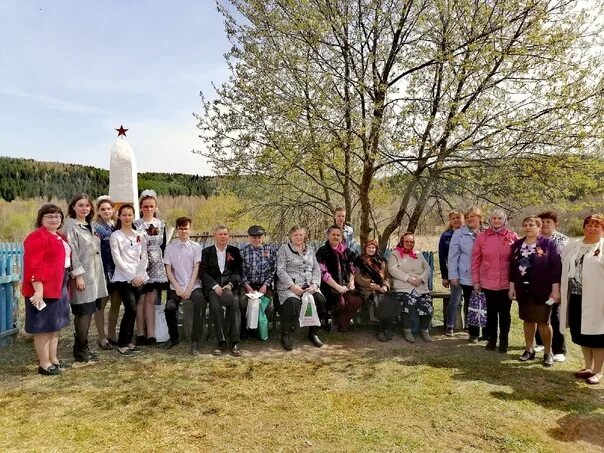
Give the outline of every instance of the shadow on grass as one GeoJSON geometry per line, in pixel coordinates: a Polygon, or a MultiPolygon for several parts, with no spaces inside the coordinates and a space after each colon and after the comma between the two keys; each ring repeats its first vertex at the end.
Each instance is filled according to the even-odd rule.
{"type": "MultiPolygon", "coordinates": [[[[516,360],[523,347],[512,348],[509,354],[486,351],[483,345],[470,345],[459,335],[453,338],[435,336],[434,342],[427,344],[418,339],[416,344],[408,344],[398,335],[389,343],[378,343],[371,332],[363,329],[346,333],[322,333],[321,337],[327,345],[318,349],[309,344],[302,331],[296,334],[295,349],[291,353],[283,352],[275,335],[269,342],[250,340],[242,343],[243,357],[239,359],[229,357],[214,358],[209,355],[212,348],[211,342],[205,346],[201,358],[193,358],[188,353],[189,345],[185,342],[169,352],[158,348],[149,349],[138,358],[123,359],[114,351],[100,351],[100,362],[84,366],[87,371],[101,375],[110,372],[115,365],[122,372],[131,369],[143,374],[152,374],[156,369],[169,363],[187,372],[193,361],[207,361],[220,367],[197,378],[212,380],[225,373],[222,377],[250,379],[260,372],[266,378],[267,370],[275,374],[274,364],[284,358],[281,372],[292,366],[291,361],[310,363],[310,375],[318,375],[326,368],[351,380],[368,380],[378,373],[380,362],[393,361],[406,366],[422,366],[448,370],[453,380],[468,382],[478,381],[504,388],[490,391],[492,397],[505,401],[526,401],[544,408],[564,412],[563,416],[556,421],[559,426],[548,430],[547,434],[553,439],[564,442],[583,441],[598,447],[604,447],[604,414],[597,411],[603,407],[604,391],[603,386],[592,387],[575,379],[569,364],[557,364],[551,369],[543,368],[540,362],[521,363],[516,360]]],[[[5,382],[5,387],[13,387],[20,377],[34,378],[36,360],[32,341],[20,336],[13,345],[0,350],[0,383],[5,382]]],[[[60,347],[63,358],[70,358],[71,334],[68,329],[62,335],[60,347]]],[[[75,377],[82,366],[77,366],[69,373],[75,377]]],[[[65,386],[78,385],[70,379],[64,382],[65,386]]],[[[91,335],[92,344],[95,337],[91,335]]]]}
{"type": "Polygon", "coordinates": [[[464,341],[449,341],[449,347],[446,354],[441,351],[434,354],[416,353],[409,355],[403,360],[406,365],[420,365],[453,370],[452,379],[460,381],[480,381],[493,385],[503,386],[511,390],[490,391],[493,397],[507,401],[527,401],[545,408],[568,413],[556,421],[560,427],[547,431],[548,435],[554,439],[566,442],[584,441],[599,447],[604,447],[604,414],[598,411],[604,407],[604,388],[600,386],[589,386],[582,380],[576,380],[573,370],[561,369],[562,364],[556,364],[552,369],[543,367],[540,360],[523,364],[516,359],[523,347],[510,348],[513,352],[506,354],[486,350],[481,345],[469,345],[464,341]]]}
{"type": "Polygon", "coordinates": [[[552,438],[565,442],[574,442],[582,440],[604,449],[604,414],[595,414],[573,413],[564,416],[557,421],[559,427],[547,431],[552,438]]]}

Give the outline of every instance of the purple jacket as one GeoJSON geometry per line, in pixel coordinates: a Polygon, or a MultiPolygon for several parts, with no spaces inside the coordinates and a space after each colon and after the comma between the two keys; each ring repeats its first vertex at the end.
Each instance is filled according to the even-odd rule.
{"type": "Polygon", "coordinates": [[[531,267],[526,274],[522,276],[518,267],[519,261],[521,257],[520,250],[525,238],[518,239],[512,246],[512,258],[510,262],[510,281],[514,282],[515,286],[517,299],[520,303],[525,302],[530,296],[536,302],[543,303],[548,299],[552,290],[552,285],[561,281],[561,275],[562,267],[561,258],[556,243],[552,240],[539,235],[536,244],[536,253],[531,267]]]}

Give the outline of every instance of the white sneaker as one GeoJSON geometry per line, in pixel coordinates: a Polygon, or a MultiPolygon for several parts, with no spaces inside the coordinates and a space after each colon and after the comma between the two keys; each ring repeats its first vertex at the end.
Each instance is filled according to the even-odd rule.
{"type": "Polygon", "coordinates": [[[540,345],[536,345],[533,347],[533,351],[536,352],[540,352],[544,351],[544,346],[540,345]]]}
{"type": "Polygon", "coordinates": [[[563,362],[566,360],[566,356],[563,354],[554,354],[553,357],[554,362],[563,362]]]}

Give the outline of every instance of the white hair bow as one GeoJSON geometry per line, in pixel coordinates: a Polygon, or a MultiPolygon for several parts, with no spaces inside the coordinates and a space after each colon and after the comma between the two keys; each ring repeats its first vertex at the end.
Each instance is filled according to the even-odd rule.
{"type": "Polygon", "coordinates": [[[108,195],[100,195],[96,200],[97,203],[100,203],[102,201],[107,201],[112,202],[112,200],[110,196],[108,195]]]}
{"type": "Polygon", "coordinates": [[[143,199],[144,197],[148,197],[157,198],[157,195],[155,191],[150,189],[147,189],[143,191],[140,196],[139,201],[143,199]]]}

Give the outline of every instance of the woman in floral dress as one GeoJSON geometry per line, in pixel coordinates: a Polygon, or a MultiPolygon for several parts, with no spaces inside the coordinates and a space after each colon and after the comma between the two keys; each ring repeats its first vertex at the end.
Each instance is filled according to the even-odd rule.
{"type": "Polygon", "coordinates": [[[553,365],[552,344],[552,328],[550,322],[552,303],[559,303],[560,297],[561,259],[556,245],[554,241],[539,235],[542,222],[540,218],[535,216],[529,216],[523,220],[522,228],[526,236],[517,240],[512,246],[512,255],[510,265],[509,297],[518,301],[520,318],[524,321],[524,329],[526,349],[520,357],[520,361],[534,360],[535,354],[533,347],[535,331],[538,327],[545,349],[543,365],[548,367],[553,365]]]}
{"type": "Polygon", "coordinates": [[[166,244],[165,223],[156,217],[157,206],[156,193],[152,190],[144,190],[141,195],[139,202],[142,217],[136,220],[134,225],[137,230],[143,232],[147,244],[148,262],[147,273],[149,278],[142,288],[142,294],[137,305],[137,314],[136,318],[137,330],[136,345],[156,345],[155,332],[155,306],[157,299],[167,282],[167,278],[163,261],[163,253],[166,244]]]}

